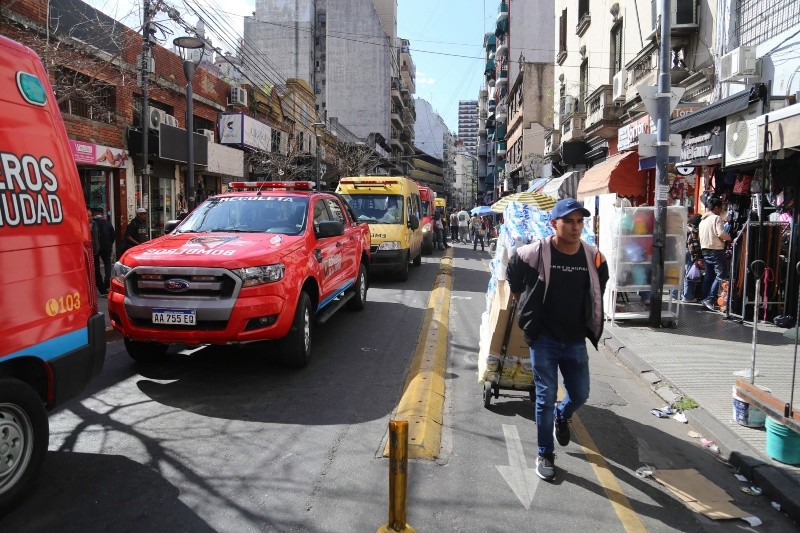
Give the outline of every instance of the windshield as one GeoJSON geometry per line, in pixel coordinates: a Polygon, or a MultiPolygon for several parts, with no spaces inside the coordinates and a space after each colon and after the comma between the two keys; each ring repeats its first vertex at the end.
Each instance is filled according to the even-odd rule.
{"type": "Polygon", "coordinates": [[[428,216],[430,215],[428,214],[432,212],[430,209],[431,202],[427,200],[422,200],[422,210],[423,216],[428,216]]]}
{"type": "Polygon", "coordinates": [[[387,224],[404,224],[403,209],[403,197],[399,195],[373,194],[357,194],[355,195],[343,195],[351,206],[356,215],[359,222],[387,224]]]}
{"type": "Polygon", "coordinates": [[[308,207],[308,197],[242,196],[240,197],[214,197],[199,205],[177,228],[177,233],[210,232],[278,233],[297,236],[305,230],[308,207]]]}

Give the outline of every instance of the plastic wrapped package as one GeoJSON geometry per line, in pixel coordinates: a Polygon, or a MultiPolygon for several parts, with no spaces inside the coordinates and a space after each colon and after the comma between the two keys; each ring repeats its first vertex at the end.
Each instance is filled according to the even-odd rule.
{"type": "Polygon", "coordinates": [[[520,363],[519,359],[511,357],[506,357],[500,376],[499,385],[502,387],[509,388],[514,386],[514,376],[520,363]]]}
{"type": "Polygon", "coordinates": [[[525,358],[527,359],[519,358],[513,380],[513,384],[514,388],[524,388],[533,385],[534,381],[534,377],[532,364],[530,358],[525,358]]]}

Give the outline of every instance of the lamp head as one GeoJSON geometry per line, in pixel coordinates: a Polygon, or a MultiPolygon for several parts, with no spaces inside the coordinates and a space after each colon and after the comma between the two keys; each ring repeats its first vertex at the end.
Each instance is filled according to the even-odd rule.
{"type": "Polygon", "coordinates": [[[184,61],[193,60],[195,54],[192,53],[193,50],[202,50],[200,57],[196,62],[199,63],[205,50],[205,41],[199,37],[189,36],[181,36],[183,37],[178,37],[173,40],[173,44],[184,61]]]}

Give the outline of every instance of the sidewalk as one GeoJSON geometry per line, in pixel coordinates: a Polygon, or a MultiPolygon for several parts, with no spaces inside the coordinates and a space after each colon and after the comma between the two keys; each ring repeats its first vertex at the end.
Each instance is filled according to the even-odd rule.
{"type": "MultiPolygon", "coordinates": [[[[739,324],[737,320],[725,320],[722,314],[710,312],[698,304],[683,304],[676,329],[650,329],[646,320],[617,320],[616,325],[606,322],[604,344],[630,369],[667,401],[675,394],[690,396],[701,408],[686,412],[691,422],[704,436],[713,440],[719,445],[721,454],[764,490],[767,497],[781,504],[782,510],[796,520],[800,520],[800,468],[776,462],[766,455],[766,433],[764,428],[755,429],[739,425],[732,421],[734,372],[746,371],[749,377],[752,351],[752,323],[739,324]]],[[[755,384],[770,388],[774,396],[785,402],[789,402],[795,341],[782,335],[786,330],[767,323],[759,323],[755,384]]],[[[795,388],[795,406],[800,400],[800,383],[795,388]]]]}

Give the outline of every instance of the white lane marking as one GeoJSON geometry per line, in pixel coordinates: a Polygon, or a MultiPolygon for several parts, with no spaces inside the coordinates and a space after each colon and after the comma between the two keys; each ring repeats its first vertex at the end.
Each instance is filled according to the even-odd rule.
{"type": "Polygon", "coordinates": [[[496,467],[523,505],[528,511],[533,500],[540,478],[536,475],[534,467],[528,469],[522,444],[516,426],[503,424],[503,430],[508,452],[508,466],[495,465],[496,467]]]}

